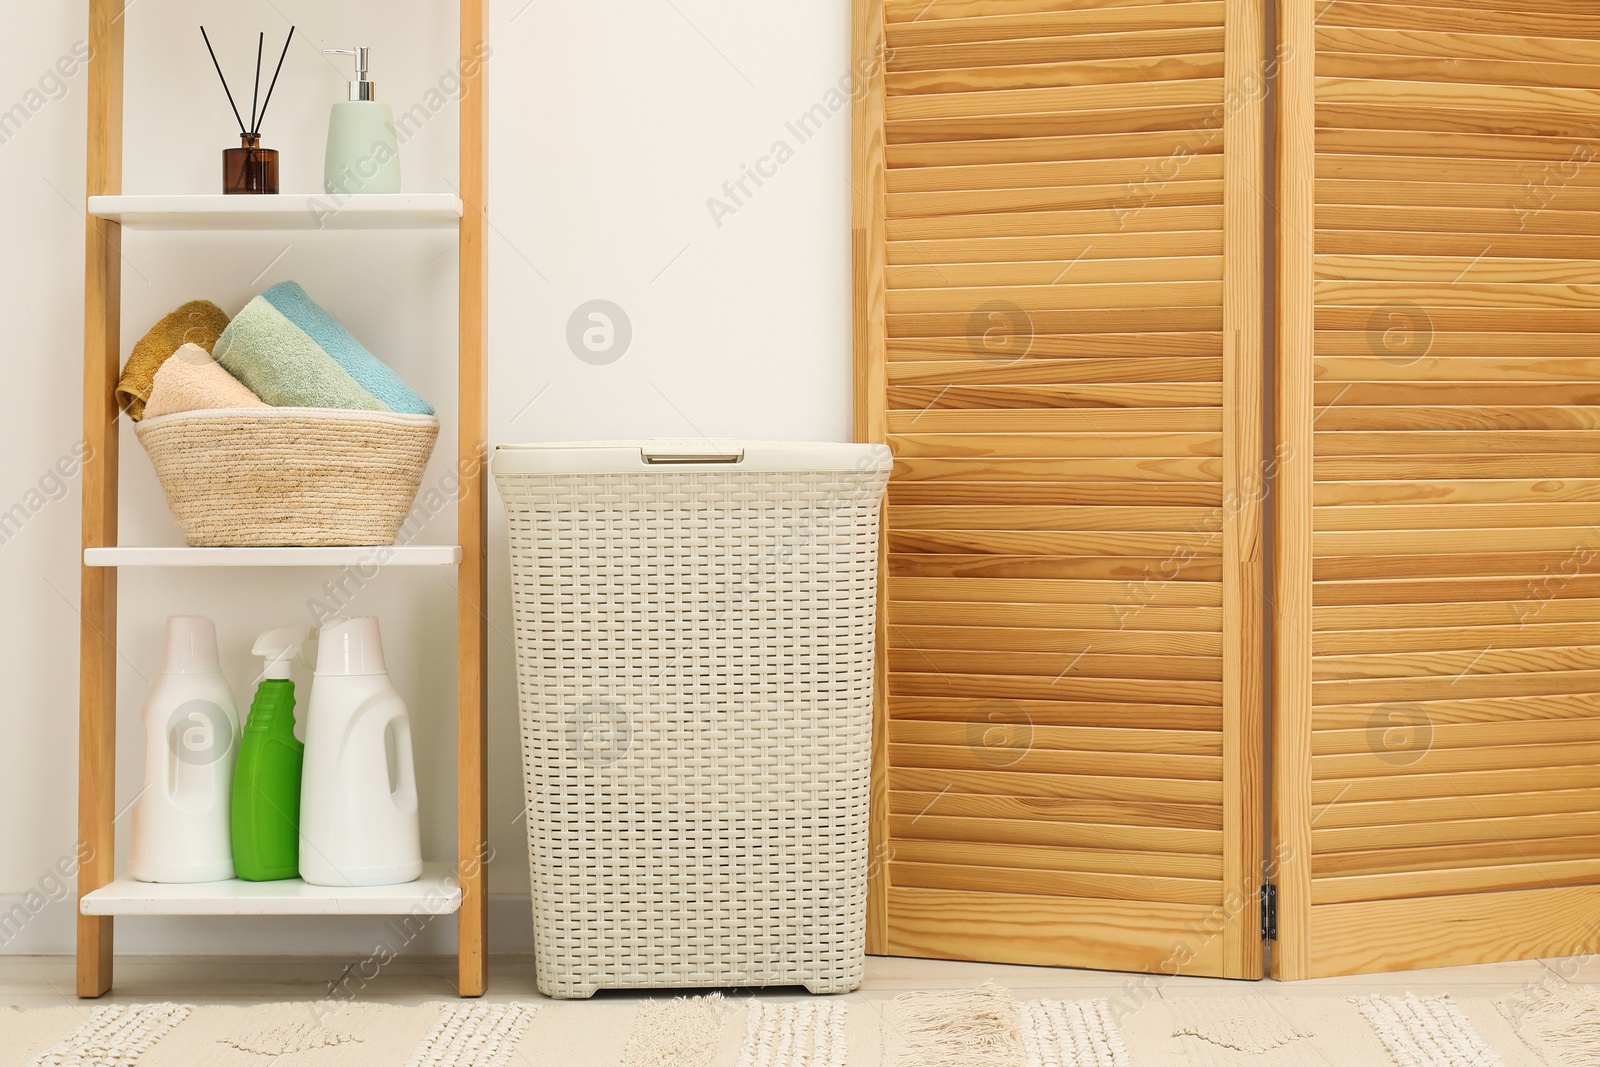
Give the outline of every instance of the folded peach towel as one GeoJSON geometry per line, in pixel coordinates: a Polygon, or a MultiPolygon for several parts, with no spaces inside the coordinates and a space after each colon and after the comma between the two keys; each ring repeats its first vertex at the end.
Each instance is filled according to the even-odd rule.
{"type": "Polygon", "coordinates": [[[212,358],[211,354],[197,344],[185,344],[162,363],[155,373],[149,397],[144,407],[144,418],[188,411],[227,408],[264,408],[268,406],[212,358]]]}
{"type": "Polygon", "coordinates": [[[230,320],[224,311],[209,301],[198,300],[187,303],[169,313],[154,325],[134,347],[124,367],[115,391],[118,402],[134,421],[142,420],[157,369],[181,346],[192,343],[209,353],[230,320]]]}

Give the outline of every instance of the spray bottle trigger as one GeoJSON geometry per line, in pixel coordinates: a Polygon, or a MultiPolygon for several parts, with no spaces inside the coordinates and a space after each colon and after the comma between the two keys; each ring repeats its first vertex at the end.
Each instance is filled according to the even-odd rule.
{"type": "Polygon", "coordinates": [[[290,627],[267,631],[259,636],[252,649],[252,654],[263,658],[263,669],[256,682],[266,679],[289,679],[292,662],[300,657],[302,645],[308,637],[307,629],[290,627]]]}

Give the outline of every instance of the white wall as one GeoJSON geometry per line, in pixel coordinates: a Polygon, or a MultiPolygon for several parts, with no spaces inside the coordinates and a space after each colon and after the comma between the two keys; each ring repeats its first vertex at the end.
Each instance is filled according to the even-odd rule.
{"type": "MultiPolygon", "coordinates": [[[[848,5],[727,4],[704,0],[501,0],[491,30],[491,442],[661,435],[845,439],[849,430],[848,108],[803,142],[786,124],[829,96],[848,68],[848,5]],[[577,358],[566,343],[568,316],[593,298],[618,304],[633,325],[628,351],[605,366],[577,358]],[[731,198],[722,187],[758,164],[769,176],[731,198]]],[[[51,897],[53,865],[75,848],[78,481],[64,491],[50,470],[79,441],[85,76],[39,81],[86,36],[82,4],[6,5],[0,43],[0,110],[21,102],[29,117],[0,143],[1,281],[9,347],[0,512],[21,501],[30,518],[0,549],[0,664],[11,697],[0,708],[7,743],[0,745],[0,911],[33,889],[51,897]]],[[[289,19],[299,26],[262,138],[282,151],[284,191],[318,189],[328,103],[343,98],[343,78],[316,48],[370,44],[380,96],[401,111],[449,78],[455,49],[454,7],[423,0],[351,6],[310,0],[166,1],[129,12],[126,192],[213,191],[232,122],[196,27],[204,20],[239,98],[260,28],[281,43],[289,19]]],[[[124,352],[165,309],[204,296],[233,313],[255,292],[286,277],[299,280],[447,415],[430,483],[451,467],[455,247],[441,236],[321,234],[208,237],[132,234],[125,245],[124,352]]],[[[127,571],[121,583],[119,798],[136,792],[142,741],[135,728],[167,613],[200,611],[217,619],[228,672],[242,704],[249,700],[249,643],[262,628],[311,620],[307,603],[332,572],[127,571]]],[[[418,731],[425,851],[453,856],[453,594],[448,573],[394,569],[357,594],[353,609],[380,615],[394,670],[418,731]]],[[[491,883],[496,947],[527,947],[525,850],[501,513],[491,513],[491,883]]],[[[116,935],[121,952],[360,952],[385,935],[382,920],[121,920],[116,935]]],[[[179,543],[146,457],[124,428],[124,542],[179,543]]],[[[447,190],[455,180],[456,118],[449,107],[402,148],[406,190],[447,190]]],[[[72,903],[47,902],[0,951],[71,951],[72,903]]],[[[454,924],[438,923],[418,947],[449,949],[454,924]]],[[[426,531],[430,541],[454,537],[449,512],[426,531]]]]}

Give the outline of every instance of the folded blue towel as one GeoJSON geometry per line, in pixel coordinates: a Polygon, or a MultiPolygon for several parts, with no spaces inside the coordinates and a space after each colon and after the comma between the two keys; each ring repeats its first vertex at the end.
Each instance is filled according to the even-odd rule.
{"type": "Polygon", "coordinates": [[[364,390],[396,412],[424,415],[433,415],[435,410],[419,396],[389,367],[372,354],[331,315],[312,300],[295,281],[285,281],[272,286],[260,295],[308,335],[343,368],[364,390]]]}

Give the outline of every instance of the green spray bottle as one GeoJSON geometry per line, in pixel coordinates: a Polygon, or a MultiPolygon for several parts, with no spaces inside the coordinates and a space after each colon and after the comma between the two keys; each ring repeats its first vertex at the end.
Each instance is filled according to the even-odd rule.
{"type": "Polygon", "coordinates": [[[308,634],[304,629],[286,628],[262,633],[253,648],[253,654],[264,658],[264,668],[242,734],[234,780],[231,811],[231,841],[236,878],[249,881],[266,881],[298,877],[299,817],[304,744],[294,737],[294,687],[289,670],[308,634]]]}

